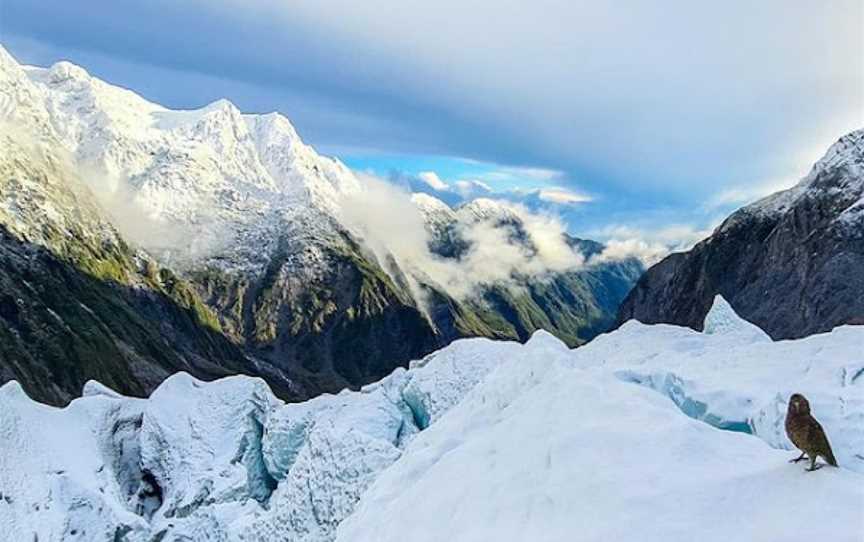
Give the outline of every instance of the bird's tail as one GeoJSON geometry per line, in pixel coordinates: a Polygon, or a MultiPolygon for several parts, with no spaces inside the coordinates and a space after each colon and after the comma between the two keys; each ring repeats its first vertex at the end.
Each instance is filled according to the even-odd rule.
{"type": "Polygon", "coordinates": [[[832,466],[837,467],[838,467],[838,464],[829,443],[827,450],[827,451],[824,457],[827,463],[832,466]]]}

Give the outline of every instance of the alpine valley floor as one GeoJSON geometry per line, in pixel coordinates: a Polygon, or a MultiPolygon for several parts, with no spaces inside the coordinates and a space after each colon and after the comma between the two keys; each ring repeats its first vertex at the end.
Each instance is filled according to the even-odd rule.
{"type": "Polygon", "coordinates": [[[861,541],[864,530],[864,326],[846,326],[802,339],[776,342],[741,318],[718,296],[701,332],[668,325],[644,325],[633,321],[573,351],[545,332],[537,332],[527,344],[463,339],[360,391],[321,396],[301,404],[282,404],[259,378],[232,377],[205,384],[181,373],[169,378],[147,399],[126,399],[91,381],[82,396],[61,410],[30,401],[14,381],[0,388],[0,529],[9,540],[151,541],[155,540],[430,541],[701,540],[861,541]],[[810,473],[787,461],[796,456],[782,429],[787,397],[794,391],[807,395],[841,465],[810,473]]]}

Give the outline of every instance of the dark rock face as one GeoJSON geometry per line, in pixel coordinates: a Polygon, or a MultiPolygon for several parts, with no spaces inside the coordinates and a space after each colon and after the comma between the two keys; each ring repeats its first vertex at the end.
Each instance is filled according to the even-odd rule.
{"type": "Polygon", "coordinates": [[[646,272],[620,307],[619,323],[633,318],[646,323],[668,323],[687,326],[699,330],[715,295],[722,294],[741,316],[759,326],[775,339],[799,338],[846,324],[864,324],[864,161],[864,131],[857,131],[839,140],[798,186],[741,209],[729,217],[712,235],[688,252],[672,254],[646,272]]]}
{"type": "Polygon", "coordinates": [[[405,287],[392,279],[347,235],[341,243],[322,248],[328,262],[326,274],[311,280],[298,279],[289,271],[284,257],[278,254],[263,275],[252,279],[211,270],[192,274],[192,279],[205,302],[218,313],[223,330],[254,358],[266,360],[286,374],[303,390],[304,397],[360,386],[377,380],[413,359],[418,359],[445,344],[411,298],[405,287]]]}

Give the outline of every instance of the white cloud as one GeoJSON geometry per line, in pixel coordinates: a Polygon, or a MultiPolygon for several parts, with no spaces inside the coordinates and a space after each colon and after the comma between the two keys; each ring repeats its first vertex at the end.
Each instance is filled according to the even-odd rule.
{"type": "Polygon", "coordinates": [[[524,167],[499,167],[498,169],[478,175],[481,178],[488,181],[522,181],[526,180],[547,182],[562,179],[565,175],[563,171],[555,169],[524,167]]]}
{"type": "Polygon", "coordinates": [[[563,205],[569,205],[589,202],[593,201],[591,197],[583,194],[576,193],[567,189],[558,187],[551,188],[538,190],[538,197],[543,201],[563,205]]]}
{"type": "Polygon", "coordinates": [[[493,192],[493,188],[489,185],[481,181],[473,180],[458,180],[453,183],[454,191],[464,199],[471,199],[483,195],[487,195],[493,192]]]}
{"type": "MultiPolygon", "coordinates": [[[[565,226],[555,217],[534,213],[522,206],[503,202],[495,203],[507,207],[520,218],[535,250],[530,252],[524,245],[511,241],[511,231],[486,220],[462,225],[459,233],[470,245],[468,251],[458,259],[440,257],[429,249],[431,234],[426,228],[422,216],[406,190],[373,176],[359,173],[365,189],[362,193],[349,196],[342,206],[343,217],[353,231],[358,232],[373,249],[382,263],[392,256],[402,268],[417,276],[424,276],[441,286],[452,296],[462,298],[475,293],[478,287],[494,283],[515,285],[514,276],[518,274],[541,278],[551,273],[580,268],[585,263],[582,255],[572,249],[564,240],[565,226]]],[[[415,294],[421,293],[415,284],[415,294]]]]}
{"type": "Polygon", "coordinates": [[[592,232],[593,236],[603,241],[606,247],[602,253],[592,259],[591,263],[634,257],[642,261],[645,266],[650,266],[656,263],[670,253],[689,250],[697,243],[710,235],[717,224],[707,228],[698,228],[684,224],[676,224],[652,229],[638,228],[625,225],[611,225],[592,232]]]}
{"type": "Polygon", "coordinates": [[[16,7],[4,13],[4,37],[13,50],[35,50],[21,45],[23,38],[43,44],[40,52],[22,60],[45,64],[66,56],[114,82],[176,107],[195,107],[224,95],[248,111],[281,110],[292,118],[310,142],[332,148],[360,146],[407,154],[469,156],[479,160],[539,165],[543,168],[500,169],[485,180],[523,178],[551,182],[561,178],[560,171],[585,174],[591,193],[616,195],[616,191],[651,191],[656,198],[670,194],[690,207],[747,179],[780,177],[797,149],[824,148],[839,136],[864,124],[864,77],[860,27],[864,6],[860,0],[837,0],[814,7],[808,3],[771,0],[755,3],[736,0],[718,5],[678,1],[661,11],[651,2],[618,3],[556,0],[541,3],[446,0],[405,5],[389,2],[239,0],[173,3],[169,11],[151,3],[95,2],[99,9],[81,10],[73,2],[5,0],[16,7]],[[206,40],[183,40],[191,20],[206,40]],[[127,38],[118,50],[116,34],[127,38]]]}
{"type": "Polygon", "coordinates": [[[449,185],[445,182],[441,180],[439,176],[433,171],[425,171],[418,174],[418,177],[426,183],[435,190],[441,191],[449,189],[449,185]]]}

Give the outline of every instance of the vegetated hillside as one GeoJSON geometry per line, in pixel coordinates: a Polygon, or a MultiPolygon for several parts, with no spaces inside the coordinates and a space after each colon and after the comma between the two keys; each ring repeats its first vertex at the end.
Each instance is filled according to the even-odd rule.
{"type": "Polygon", "coordinates": [[[0,325],[0,381],[18,380],[34,399],[61,405],[78,396],[86,380],[97,379],[126,394],[145,395],[174,371],[188,371],[209,379],[234,374],[266,375],[276,391],[287,398],[295,395],[289,382],[276,371],[251,360],[222,334],[216,314],[200,300],[192,285],[140,253],[133,252],[101,214],[86,186],[70,175],[65,164],[55,156],[39,157],[39,149],[22,147],[8,133],[0,137],[0,325]]]}

